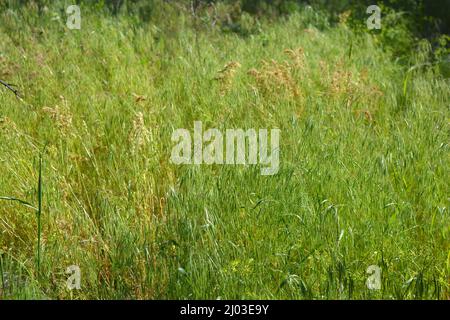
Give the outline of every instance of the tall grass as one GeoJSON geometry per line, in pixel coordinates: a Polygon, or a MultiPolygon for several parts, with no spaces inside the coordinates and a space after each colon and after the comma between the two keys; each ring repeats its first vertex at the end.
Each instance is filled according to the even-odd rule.
{"type": "Polygon", "coordinates": [[[41,247],[42,225],[42,219],[41,221],[42,213],[42,155],[40,155],[39,158],[39,165],[38,186],[38,206],[36,214],[37,218],[37,266],[38,278],[39,276],[41,257],[41,247]]]}
{"type": "MultiPolygon", "coordinates": [[[[34,210],[36,214],[37,226],[37,230],[36,261],[35,268],[36,272],[36,276],[39,280],[40,265],[41,261],[41,246],[42,226],[41,222],[42,210],[42,154],[39,155],[38,172],[37,195],[37,200],[38,204],[37,208],[28,202],[14,197],[0,196],[0,200],[17,202],[25,207],[30,208],[34,210]]],[[[0,275],[2,280],[1,293],[3,293],[3,289],[6,289],[6,287],[10,287],[12,280],[10,279],[5,279],[5,275],[9,274],[3,272],[3,261],[0,261],[0,275]]],[[[17,275],[12,278],[16,279],[17,275]]]]}
{"type": "MultiPolygon", "coordinates": [[[[375,36],[362,31],[358,36],[343,24],[330,28],[325,17],[310,9],[277,22],[261,22],[247,34],[226,33],[208,23],[207,28],[170,5],[159,8],[166,14],[162,20],[137,23],[133,17],[107,15],[82,8],[82,30],[66,30],[64,9],[52,7],[40,12],[30,4],[25,10],[0,13],[0,79],[19,85],[24,103],[8,92],[0,92],[0,195],[14,195],[15,199],[32,199],[38,193],[38,219],[18,201],[0,201],[0,263],[2,274],[13,280],[0,296],[11,298],[71,298],[75,299],[174,298],[380,299],[449,299],[449,184],[448,158],[450,89],[448,80],[444,79],[431,67],[410,68],[396,63],[375,36]],[[191,129],[197,119],[210,128],[281,128],[281,168],[276,176],[261,177],[258,166],[177,166],[170,163],[171,133],[178,128],[191,129]],[[72,264],[80,266],[82,277],[81,290],[67,290],[65,269],[72,264]],[[382,290],[367,289],[367,267],[374,264],[382,268],[382,290]],[[38,171],[31,160],[39,154],[43,141],[50,141],[45,152],[45,167],[39,159],[38,171]],[[237,67],[229,74],[219,73],[230,63],[237,67]],[[36,242],[38,265],[34,262],[36,242]],[[41,184],[45,177],[45,194],[41,184]]],[[[411,54],[414,65],[423,65],[427,46],[411,54]]]]}

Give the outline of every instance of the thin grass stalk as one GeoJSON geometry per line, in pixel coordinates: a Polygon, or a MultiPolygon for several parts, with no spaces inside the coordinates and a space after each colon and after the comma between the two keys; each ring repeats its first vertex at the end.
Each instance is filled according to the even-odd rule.
{"type": "Polygon", "coordinates": [[[39,159],[39,166],[38,187],[38,199],[37,220],[37,273],[39,279],[40,271],[41,249],[41,224],[42,202],[42,154],[40,154],[39,159]]]}

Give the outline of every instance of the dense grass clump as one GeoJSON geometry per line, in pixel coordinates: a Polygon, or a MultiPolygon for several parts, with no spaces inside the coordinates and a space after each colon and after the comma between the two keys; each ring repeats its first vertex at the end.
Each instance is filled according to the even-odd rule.
{"type": "Polygon", "coordinates": [[[32,5],[20,12],[11,9],[0,14],[0,78],[19,86],[22,100],[6,91],[0,91],[0,196],[22,199],[29,207],[17,201],[0,201],[0,298],[85,298],[266,299],[396,299],[450,299],[449,138],[450,84],[423,61],[429,47],[425,42],[412,56],[412,68],[397,64],[374,35],[363,32],[357,35],[343,23],[336,27],[328,27],[326,18],[309,8],[277,22],[258,22],[257,31],[242,36],[215,28],[198,28],[198,21],[168,5],[160,9],[170,18],[138,24],[133,17],[111,16],[88,10],[83,11],[81,31],[66,29],[64,11],[47,8],[39,13],[32,5]],[[191,130],[196,120],[211,128],[281,128],[281,168],[275,176],[261,176],[258,166],[177,166],[170,162],[172,130],[182,127],[191,130]],[[78,265],[82,273],[81,290],[67,290],[65,270],[69,265],[78,265]],[[382,290],[368,290],[366,269],[373,264],[382,269],[382,290]],[[36,209],[41,198],[42,206],[37,220],[36,209]],[[232,72],[218,72],[231,65],[232,72]]]}

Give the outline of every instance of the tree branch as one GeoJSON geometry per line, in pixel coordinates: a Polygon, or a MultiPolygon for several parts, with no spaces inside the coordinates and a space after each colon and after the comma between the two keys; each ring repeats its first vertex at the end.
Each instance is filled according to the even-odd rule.
{"type": "Polygon", "coordinates": [[[14,93],[16,97],[20,98],[20,94],[19,94],[18,90],[13,88],[14,85],[8,83],[0,79],[0,84],[1,84],[14,93]]]}

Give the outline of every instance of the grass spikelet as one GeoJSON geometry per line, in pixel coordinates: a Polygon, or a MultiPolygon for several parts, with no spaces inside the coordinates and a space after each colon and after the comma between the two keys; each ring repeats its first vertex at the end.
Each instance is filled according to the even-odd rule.
{"type": "Polygon", "coordinates": [[[131,152],[133,153],[137,152],[143,148],[150,140],[151,136],[150,131],[145,125],[144,116],[142,112],[137,112],[133,120],[132,127],[128,137],[128,141],[131,146],[131,152]]]}
{"type": "Polygon", "coordinates": [[[220,82],[220,91],[221,95],[224,95],[231,89],[233,80],[237,71],[241,66],[240,62],[232,61],[228,63],[219,71],[214,79],[220,82]]]}
{"type": "Polygon", "coordinates": [[[69,111],[67,107],[61,107],[57,105],[53,108],[49,107],[45,107],[41,110],[50,117],[53,121],[56,126],[64,135],[68,133],[70,130],[72,126],[72,120],[73,116],[71,112],[69,111]]]}
{"type": "Polygon", "coordinates": [[[302,55],[302,51],[297,51],[289,50],[285,52],[288,53],[294,61],[293,63],[285,62],[279,62],[273,59],[269,62],[265,60],[261,60],[261,67],[259,70],[255,69],[248,70],[247,74],[254,78],[256,84],[255,88],[259,91],[263,93],[266,97],[271,95],[276,92],[284,92],[285,95],[293,97],[298,97],[300,94],[299,88],[294,78],[293,74],[299,67],[303,65],[302,55]]]}

